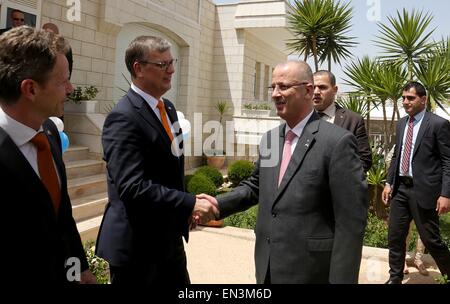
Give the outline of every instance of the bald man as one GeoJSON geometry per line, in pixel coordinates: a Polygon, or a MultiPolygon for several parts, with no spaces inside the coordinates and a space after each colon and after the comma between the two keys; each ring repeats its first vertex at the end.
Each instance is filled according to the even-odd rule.
{"type": "Polygon", "coordinates": [[[357,283],[360,265],[368,204],[367,186],[362,166],[357,151],[357,144],[355,136],[347,130],[339,128],[321,119],[313,107],[314,84],[312,71],[305,62],[290,61],[277,65],[273,72],[271,91],[277,114],[286,122],[263,135],[260,147],[260,156],[255,170],[250,178],[243,182],[231,192],[215,198],[203,194],[199,196],[219,205],[220,219],[244,210],[259,203],[259,207],[256,226],[255,262],[257,283],[357,283]]]}

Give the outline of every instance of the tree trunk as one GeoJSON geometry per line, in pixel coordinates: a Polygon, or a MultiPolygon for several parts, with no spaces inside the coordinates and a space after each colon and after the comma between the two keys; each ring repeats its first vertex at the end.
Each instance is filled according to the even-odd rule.
{"type": "Polygon", "coordinates": [[[312,38],[313,48],[313,52],[315,68],[315,72],[317,72],[319,69],[318,62],[318,58],[317,41],[317,37],[314,33],[312,38]]]}

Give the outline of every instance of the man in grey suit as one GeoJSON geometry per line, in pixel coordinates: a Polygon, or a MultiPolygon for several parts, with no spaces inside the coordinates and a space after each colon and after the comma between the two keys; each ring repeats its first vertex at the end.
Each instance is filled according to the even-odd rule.
{"type": "MultiPolygon", "coordinates": [[[[312,71],[306,63],[297,61],[288,61],[277,66],[273,72],[272,95],[278,115],[287,122],[268,132],[263,136],[260,147],[260,153],[256,168],[251,177],[242,183],[230,193],[217,197],[221,219],[259,203],[259,207],[255,232],[256,236],[255,253],[256,279],[258,283],[357,283],[358,279],[368,204],[366,183],[362,166],[358,156],[356,139],[351,133],[319,119],[319,115],[314,111],[312,101],[314,85],[312,71]]],[[[206,198],[215,203],[215,198],[201,194],[199,198],[206,198]]]]}
{"type": "Polygon", "coordinates": [[[314,73],[314,93],[313,100],[315,109],[317,110],[322,119],[348,130],[354,134],[356,138],[358,146],[358,151],[365,173],[369,170],[372,164],[372,155],[365,126],[364,119],[359,114],[344,108],[335,103],[335,98],[338,90],[335,75],[328,71],[322,70],[314,73]]]}

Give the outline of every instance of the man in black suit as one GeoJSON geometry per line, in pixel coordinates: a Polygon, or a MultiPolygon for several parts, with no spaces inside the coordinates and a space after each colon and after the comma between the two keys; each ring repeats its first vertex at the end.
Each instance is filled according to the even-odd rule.
{"type": "Polygon", "coordinates": [[[329,122],[348,130],[354,134],[357,140],[358,146],[358,151],[365,173],[369,170],[372,164],[372,156],[364,121],[361,115],[347,109],[343,108],[335,103],[335,99],[338,89],[335,76],[331,72],[322,70],[314,73],[314,95],[313,100],[315,109],[323,119],[329,122]]]}
{"type": "Polygon", "coordinates": [[[56,127],[49,117],[62,115],[65,97],[74,89],[68,79],[69,72],[67,60],[64,54],[68,47],[67,42],[60,36],[24,26],[12,29],[0,37],[0,200],[2,204],[1,239],[5,247],[2,251],[2,272],[5,280],[13,284],[62,284],[70,282],[93,283],[96,279],[88,269],[88,264],[72,213],[72,207],[68,194],[65,168],[62,158],[60,137],[56,127]]]}
{"type": "Polygon", "coordinates": [[[17,9],[13,9],[10,14],[10,17],[11,27],[6,28],[4,29],[0,29],[0,35],[8,31],[12,28],[18,27],[24,25],[25,25],[25,16],[23,12],[17,9]]]}
{"type": "Polygon", "coordinates": [[[181,152],[182,146],[182,135],[174,105],[169,100],[161,98],[171,87],[171,79],[175,69],[176,60],[172,57],[169,42],[159,37],[141,36],[131,42],[126,52],[125,61],[132,78],[132,85],[128,92],[118,103],[106,118],[102,138],[104,153],[104,159],[107,163],[108,193],[109,198],[97,242],[97,254],[109,261],[112,284],[125,285],[146,285],[155,284],[182,285],[190,283],[186,265],[186,258],[182,237],[187,241],[193,212],[213,220],[217,209],[205,200],[197,199],[194,195],[184,192],[184,157],[181,152]]]}
{"type": "Polygon", "coordinates": [[[392,284],[401,284],[403,277],[403,271],[406,248],[406,239],[411,220],[414,219],[419,234],[425,246],[436,262],[442,275],[450,275],[450,251],[442,241],[439,231],[439,215],[450,211],[450,122],[432,113],[426,111],[427,96],[424,86],[417,82],[410,82],[404,87],[402,96],[404,109],[408,115],[400,120],[397,124],[396,135],[397,133],[396,145],[389,170],[386,184],[382,194],[384,204],[390,203],[389,231],[388,235],[389,249],[390,279],[385,283],[392,284]]]}
{"type": "MultiPolygon", "coordinates": [[[[243,182],[231,192],[217,198],[221,218],[246,209],[259,203],[256,227],[255,262],[257,283],[357,283],[358,279],[368,207],[367,186],[362,166],[358,156],[356,139],[350,132],[322,120],[314,110],[312,101],[314,88],[312,71],[305,62],[291,61],[275,66],[272,79],[272,95],[278,115],[287,122],[268,132],[263,137],[260,146],[260,156],[255,170],[250,178],[243,182]]],[[[216,203],[215,198],[203,194],[198,196],[216,203]]]]}

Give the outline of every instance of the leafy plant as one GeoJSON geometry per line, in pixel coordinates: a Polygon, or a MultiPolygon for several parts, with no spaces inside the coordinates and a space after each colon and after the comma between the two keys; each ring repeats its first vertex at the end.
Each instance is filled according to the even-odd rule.
{"type": "Polygon", "coordinates": [[[367,103],[366,98],[364,95],[355,93],[351,93],[344,97],[339,97],[336,99],[336,103],[342,107],[343,107],[359,114],[364,118],[366,118],[368,114],[368,107],[367,103]]]}
{"type": "Polygon", "coordinates": [[[220,187],[223,183],[224,182],[223,177],[219,170],[215,168],[208,166],[202,166],[195,171],[194,175],[202,174],[204,175],[212,181],[216,187],[220,187]]]}
{"type": "Polygon", "coordinates": [[[250,177],[255,169],[255,165],[251,162],[246,160],[238,160],[230,165],[228,168],[228,178],[232,183],[235,187],[236,186],[242,181],[250,177]]]}
{"type": "Polygon", "coordinates": [[[225,219],[225,224],[226,226],[230,226],[247,229],[255,229],[257,217],[258,210],[258,206],[256,205],[245,211],[237,213],[226,218],[225,219]]]}
{"type": "Polygon", "coordinates": [[[243,105],[244,109],[253,110],[271,110],[271,105],[268,103],[247,103],[243,105]]]}
{"type": "Polygon", "coordinates": [[[199,194],[204,193],[212,196],[216,196],[217,192],[216,187],[213,182],[209,178],[202,174],[199,174],[192,177],[187,185],[187,189],[189,193],[195,194],[199,194]]]}
{"type": "Polygon", "coordinates": [[[440,275],[435,278],[435,281],[439,283],[440,284],[450,284],[450,280],[447,275],[440,275]]]}
{"type": "Polygon", "coordinates": [[[84,248],[89,265],[89,269],[93,274],[96,278],[98,284],[109,284],[109,267],[108,262],[103,259],[96,256],[95,253],[95,242],[89,241],[84,244],[84,248]]]}
{"type": "Polygon", "coordinates": [[[95,86],[91,86],[83,87],[77,86],[74,90],[67,98],[70,101],[76,103],[74,104],[79,104],[81,101],[90,100],[94,99],[97,95],[99,91],[95,86]]]}
{"type": "Polygon", "coordinates": [[[372,213],[368,213],[368,217],[367,224],[364,237],[364,246],[376,247],[383,248],[388,248],[388,227],[385,221],[381,220],[372,213]]]}

